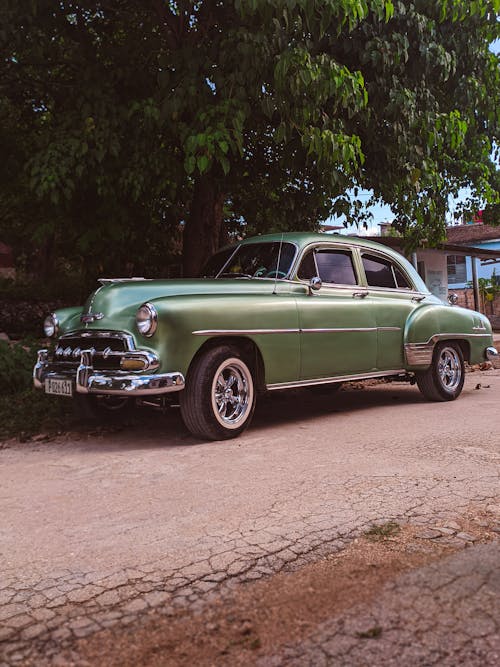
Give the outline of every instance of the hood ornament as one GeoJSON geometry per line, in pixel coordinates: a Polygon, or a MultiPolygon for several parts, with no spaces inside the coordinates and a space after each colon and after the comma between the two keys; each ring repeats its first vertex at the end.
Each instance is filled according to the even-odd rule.
{"type": "Polygon", "coordinates": [[[85,314],[80,317],[81,322],[86,324],[103,319],[105,315],[101,312],[95,313],[90,312],[86,314],[85,314]]]}

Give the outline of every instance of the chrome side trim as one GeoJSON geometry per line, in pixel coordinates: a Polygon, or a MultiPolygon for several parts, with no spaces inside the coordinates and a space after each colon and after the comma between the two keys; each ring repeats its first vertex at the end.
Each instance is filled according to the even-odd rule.
{"type": "Polygon", "coordinates": [[[437,334],[431,337],[428,342],[438,342],[439,340],[458,339],[464,339],[472,337],[491,337],[491,334],[487,333],[488,334],[482,334],[460,333],[440,333],[442,334],[437,334]]]}
{"type": "Polygon", "coordinates": [[[239,329],[229,330],[222,329],[220,330],[215,329],[213,330],[196,330],[191,333],[194,335],[207,336],[211,336],[215,335],[220,336],[249,335],[274,334],[279,334],[300,333],[301,329],[245,329],[237,330],[239,329]]]}
{"type": "Polygon", "coordinates": [[[315,328],[301,329],[299,333],[307,333],[305,334],[314,333],[344,333],[367,332],[376,332],[378,328],[374,327],[366,327],[362,328],[315,328]]]}
{"type": "Polygon", "coordinates": [[[227,330],[223,329],[217,330],[198,330],[192,331],[192,335],[211,336],[216,335],[221,336],[250,335],[283,334],[295,333],[293,334],[302,333],[306,334],[313,333],[344,333],[367,332],[373,332],[380,331],[384,332],[393,331],[401,331],[401,327],[360,327],[356,328],[322,328],[292,329],[240,329],[227,330]]]}
{"type": "Polygon", "coordinates": [[[400,375],[405,375],[406,371],[402,368],[397,370],[380,371],[374,372],[357,374],[314,379],[270,384],[266,385],[267,390],[271,391],[276,390],[302,387],[316,385],[329,384],[350,381],[361,380],[400,375]]]}

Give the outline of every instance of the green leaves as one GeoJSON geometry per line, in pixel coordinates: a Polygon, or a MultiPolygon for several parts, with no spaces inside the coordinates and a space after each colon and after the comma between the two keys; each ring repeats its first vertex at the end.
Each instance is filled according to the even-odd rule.
{"type": "Polygon", "coordinates": [[[449,194],[466,185],[477,200],[499,201],[490,152],[499,142],[499,58],[489,51],[489,43],[499,35],[499,0],[437,0],[433,2],[405,2],[401,0],[240,0],[187,3],[190,13],[187,19],[175,3],[140,3],[123,0],[120,14],[103,5],[97,13],[85,2],[73,3],[70,21],[63,2],[42,13],[40,4],[9,3],[7,20],[0,34],[0,149],[5,157],[0,167],[0,206],[1,234],[35,255],[41,243],[54,244],[55,252],[76,262],[95,245],[117,250],[104,261],[126,263],[146,231],[160,257],[167,237],[179,248],[178,235],[193,209],[194,184],[202,180],[223,196],[226,228],[233,232],[312,227],[332,213],[342,214],[342,220],[365,220],[360,200],[346,195],[354,185],[373,191],[375,199],[392,204],[399,227],[411,239],[440,237],[449,194]]]}
{"type": "Polygon", "coordinates": [[[231,157],[235,155],[241,155],[243,150],[243,129],[245,114],[231,100],[217,105],[212,106],[197,115],[195,123],[198,127],[203,127],[204,131],[187,135],[183,145],[184,155],[184,167],[187,175],[193,175],[195,171],[202,175],[219,166],[225,176],[229,173],[231,166],[231,157]]]}

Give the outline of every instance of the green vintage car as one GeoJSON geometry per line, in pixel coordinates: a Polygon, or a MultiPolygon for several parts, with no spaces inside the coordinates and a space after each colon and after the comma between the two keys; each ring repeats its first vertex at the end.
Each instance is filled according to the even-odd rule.
{"type": "Polygon", "coordinates": [[[249,238],[219,252],[209,260],[198,280],[105,279],[82,307],[60,309],[45,319],[45,334],[55,340],[50,350],[40,350],[34,372],[34,385],[47,393],[72,397],[84,414],[91,416],[128,411],[135,399],[160,406],[176,395],[185,425],[196,436],[212,440],[236,437],[250,424],[258,395],[266,391],[384,377],[414,378],[423,395],[433,401],[449,401],[458,397],[464,384],[464,360],[475,364],[496,356],[490,323],[483,314],[446,304],[431,294],[411,264],[395,251],[361,238],[311,233],[292,233],[249,238]]]}

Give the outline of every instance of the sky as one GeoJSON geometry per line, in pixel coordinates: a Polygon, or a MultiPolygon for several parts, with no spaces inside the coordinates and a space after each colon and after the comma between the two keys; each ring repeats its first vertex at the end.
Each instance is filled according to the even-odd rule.
{"type": "MultiPolygon", "coordinates": [[[[374,218],[366,230],[362,227],[358,229],[356,226],[350,226],[338,231],[343,234],[378,235],[380,231],[379,224],[388,221],[392,221],[394,215],[389,205],[378,204],[370,208],[374,218]]],[[[456,202],[463,201],[469,194],[467,190],[462,190],[456,201],[450,201],[450,222],[452,217],[452,212],[456,202]]],[[[496,54],[500,54],[500,39],[494,41],[490,46],[490,50],[496,54]]],[[[330,225],[343,225],[343,218],[330,218],[324,222],[330,225]]],[[[368,199],[371,194],[369,191],[360,191],[358,196],[362,199],[368,199]]]]}

